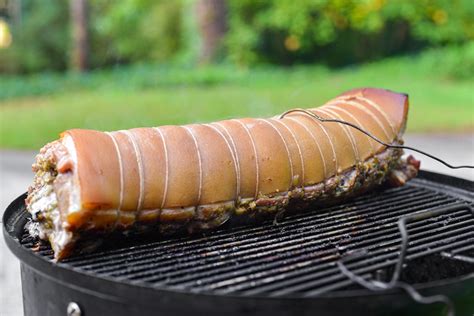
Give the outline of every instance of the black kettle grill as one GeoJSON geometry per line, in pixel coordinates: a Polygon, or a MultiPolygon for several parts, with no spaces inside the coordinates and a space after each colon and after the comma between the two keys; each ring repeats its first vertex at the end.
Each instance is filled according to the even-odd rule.
{"type": "Polygon", "coordinates": [[[26,316],[63,315],[85,316],[100,315],[329,315],[446,315],[449,305],[439,303],[425,305],[417,302],[401,289],[374,292],[363,287],[341,271],[340,262],[354,275],[370,282],[376,280],[387,282],[393,274],[402,251],[406,252],[399,279],[424,296],[439,295],[449,300],[457,316],[474,314],[474,187],[473,182],[429,172],[420,172],[419,176],[403,187],[374,192],[339,205],[287,217],[276,222],[270,221],[257,226],[229,227],[204,235],[159,239],[140,236],[110,240],[93,253],[74,256],[58,263],[52,262],[52,249],[31,239],[23,228],[29,217],[25,209],[24,195],[14,200],[3,215],[4,235],[9,247],[20,260],[24,310],[26,316]],[[410,215],[414,219],[406,223],[408,242],[406,249],[401,248],[401,233],[397,224],[399,219],[410,215]]]}

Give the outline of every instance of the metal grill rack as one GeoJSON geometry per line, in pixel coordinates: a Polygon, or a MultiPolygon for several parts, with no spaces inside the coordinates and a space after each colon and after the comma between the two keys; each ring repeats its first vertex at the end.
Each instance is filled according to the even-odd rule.
{"type": "MultiPolygon", "coordinates": [[[[207,236],[196,236],[149,241],[138,238],[90,254],[69,258],[58,265],[87,275],[140,286],[198,293],[209,293],[223,295],[280,297],[314,297],[337,291],[347,291],[358,287],[340,271],[336,263],[343,258],[347,267],[353,272],[365,278],[383,280],[389,278],[400,252],[401,237],[397,224],[398,219],[407,215],[425,212],[441,207],[448,208],[444,214],[411,222],[406,225],[410,239],[407,250],[406,265],[402,278],[408,278],[409,283],[422,282],[406,269],[425,269],[418,262],[425,260],[448,262],[461,261],[454,270],[443,267],[438,271],[434,267],[435,280],[474,273],[474,215],[472,211],[473,199],[472,191],[458,195],[455,190],[448,192],[427,184],[425,180],[415,179],[406,186],[364,196],[343,204],[284,218],[275,223],[270,221],[260,225],[234,228],[211,233],[207,236]]],[[[36,254],[47,260],[52,258],[51,248],[43,245],[36,254]]],[[[24,233],[20,244],[27,249],[35,248],[35,242],[24,233]]]]}

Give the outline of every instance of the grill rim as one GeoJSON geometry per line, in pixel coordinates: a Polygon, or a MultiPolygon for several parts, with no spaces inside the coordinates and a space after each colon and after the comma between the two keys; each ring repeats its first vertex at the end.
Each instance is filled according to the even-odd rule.
{"type": "MultiPolygon", "coordinates": [[[[290,294],[283,296],[274,297],[263,294],[248,295],[236,293],[228,293],[224,294],[212,291],[194,291],[187,289],[181,289],[164,285],[157,285],[135,282],[128,280],[122,281],[115,278],[102,275],[96,275],[70,266],[64,263],[55,263],[27,249],[21,245],[19,237],[23,232],[23,227],[26,222],[24,204],[26,192],[13,201],[6,209],[3,216],[3,235],[9,248],[20,261],[22,265],[26,265],[42,276],[69,287],[78,289],[109,300],[123,302],[122,298],[133,298],[133,303],[138,303],[136,299],[141,297],[137,292],[149,295],[169,295],[210,297],[214,299],[218,297],[234,299],[283,300],[311,300],[341,298],[358,298],[378,296],[400,294],[400,290],[392,290],[381,292],[373,292],[366,289],[343,290],[332,292],[324,293],[316,297],[306,297],[301,294],[290,294]],[[101,290],[105,288],[110,295],[101,290]],[[125,294],[129,291],[132,295],[125,294]]],[[[474,181],[422,170],[417,177],[410,182],[411,186],[426,187],[466,199],[474,199],[474,181]]],[[[474,280],[474,272],[466,275],[457,277],[416,284],[412,286],[418,290],[423,290],[460,285],[474,280]]],[[[145,304],[149,303],[146,299],[142,299],[140,303],[145,304]]]]}

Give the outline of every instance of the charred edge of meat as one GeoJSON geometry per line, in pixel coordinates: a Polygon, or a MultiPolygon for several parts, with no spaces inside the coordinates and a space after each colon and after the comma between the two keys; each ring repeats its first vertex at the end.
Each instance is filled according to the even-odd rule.
{"type": "MultiPolygon", "coordinates": [[[[406,159],[401,158],[403,151],[399,149],[388,148],[350,169],[316,184],[270,195],[260,195],[255,199],[251,198],[194,207],[141,211],[138,220],[127,226],[121,225],[97,228],[92,221],[85,227],[71,229],[62,219],[61,210],[67,209],[69,201],[66,197],[64,186],[72,186],[72,174],[68,173],[58,175],[53,148],[60,145],[53,143],[39,154],[33,167],[36,174],[33,186],[29,188],[29,193],[26,201],[28,210],[33,217],[27,228],[32,236],[49,241],[55,253],[56,259],[67,257],[72,251],[81,252],[94,249],[105,235],[112,233],[130,234],[155,232],[161,235],[171,235],[185,232],[190,233],[200,232],[215,228],[229,222],[233,225],[256,222],[273,217],[279,217],[287,213],[300,212],[311,207],[311,209],[337,203],[344,200],[385,184],[391,186],[400,186],[410,179],[416,176],[419,168],[419,161],[410,156],[406,159]]],[[[100,210],[96,212],[116,212],[116,210],[100,210]]]]}
{"type": "Polygon", "coordinates": [[[59,174],[57,170],[57,161],[55,152],[65,150],[57,140],[42,148],[40,152],[37,156],[32,168],[35,173],[34,184],[28,188],[28,195],[25,201],[28,211],[31,215],[31,219],[27,224],[26,228],[31,236],[43,240],[48,240],[55,253],[69,253],[79,237],[72,232],[68,230],[67,224],[62,219],[61,210],[68,209],[71,189],[73,185],[73,179],[72,172],[68,172],[59,174]]]}

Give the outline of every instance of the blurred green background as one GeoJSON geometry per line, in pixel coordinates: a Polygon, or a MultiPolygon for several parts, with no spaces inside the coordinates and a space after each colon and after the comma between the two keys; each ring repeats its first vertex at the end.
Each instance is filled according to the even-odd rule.
{"type": "Polygon", "coordinates": [[[61,131],[71,128],[87,128],[111,130],[135,127],[208,121],[232,117],[272,115],[293,107],[315,107],[347,89],[364,86],[376,86],[409,93],[411,102],[408,130],[412,132],[453,131],[474,131],[474,0],[468,0],[211,0],[0,0],[0,148],[38,148],[57,137],[61,131]]]}

